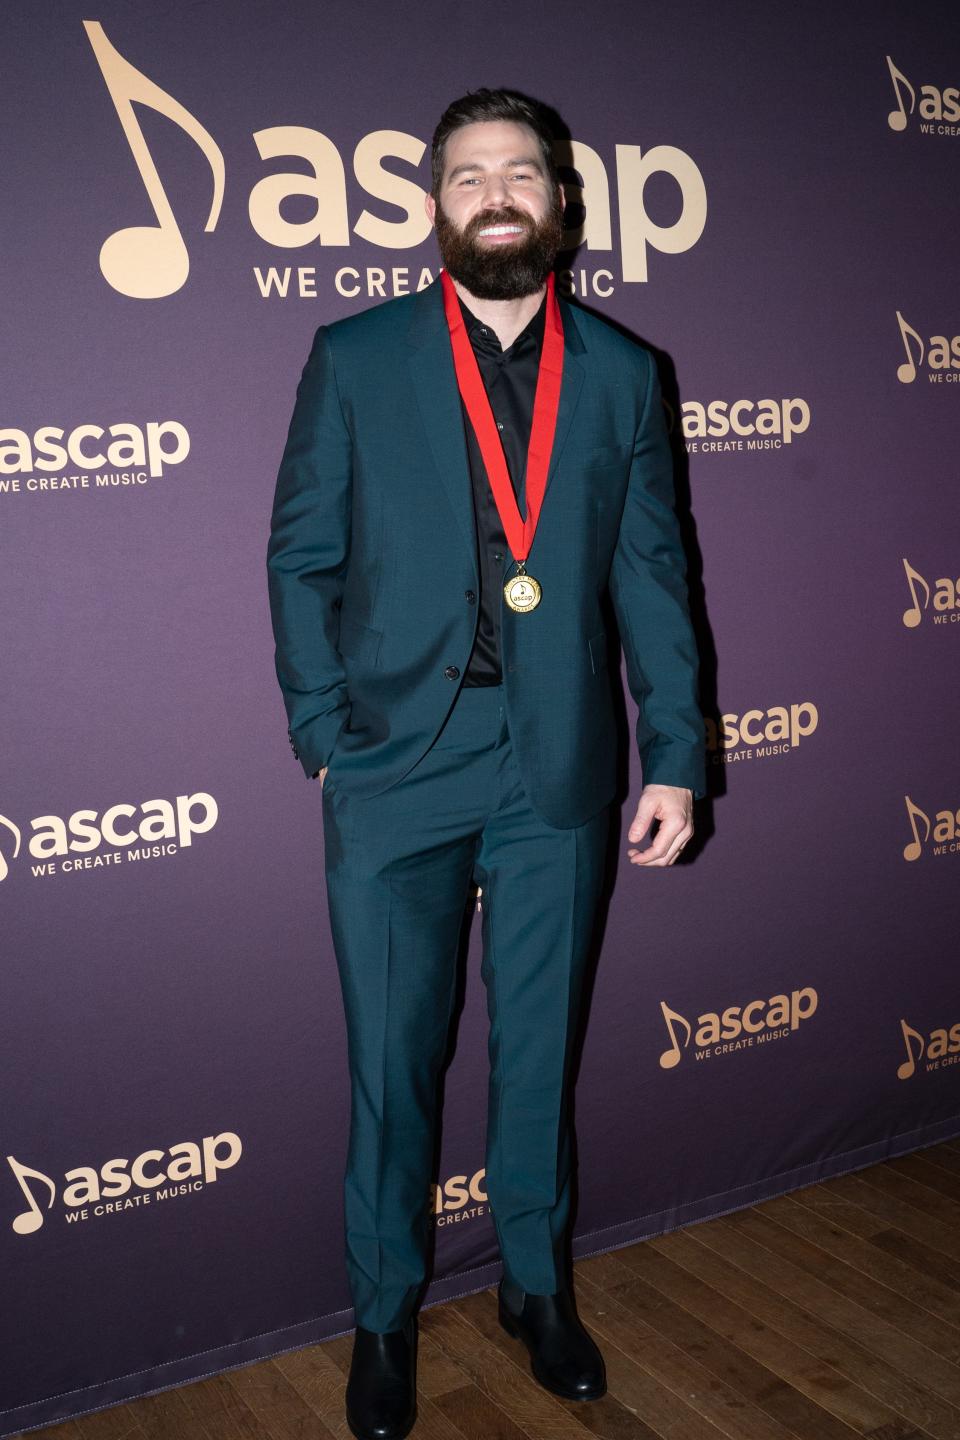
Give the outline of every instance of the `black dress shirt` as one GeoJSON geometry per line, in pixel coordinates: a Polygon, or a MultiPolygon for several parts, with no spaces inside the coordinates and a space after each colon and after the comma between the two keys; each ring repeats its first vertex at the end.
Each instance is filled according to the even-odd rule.
{"type": "MultiPolygon", "coordinates": [[[[498,429],[521,517],[525,515],[524,489],[526,460],[545,323],[545,295],[539,308],[508,349],[503,350],[496,332],[475,316],[460,299],[461,310],[498,429]]],[[[502,589],[508,564],[512,574],[513,564],[474,430],[461,396],[461,404],[472,484],[477,535],[480,583],[478,627],[463,681],[464,686],[493,685],[501,683],[500,628],[502,589]]]]}

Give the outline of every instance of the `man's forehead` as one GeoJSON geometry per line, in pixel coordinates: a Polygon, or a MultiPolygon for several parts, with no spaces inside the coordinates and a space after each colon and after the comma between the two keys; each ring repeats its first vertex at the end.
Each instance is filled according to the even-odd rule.
{"type": "Polygon", "coordinates": [[[449,171],[453,165],[460,166],[473,162],[479,165],[503,165],[525,161],[543,168],[536,136],[530,128],[518,122],[498,121],[471,122],[452,132],[445,147],[445,170],[449,171]]]}

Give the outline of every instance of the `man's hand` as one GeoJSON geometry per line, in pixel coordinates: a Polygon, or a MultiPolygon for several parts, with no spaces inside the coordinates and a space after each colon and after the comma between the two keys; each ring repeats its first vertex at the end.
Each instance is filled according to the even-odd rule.
{"type": "Polygon", "coordinates": [[[324,767],[319,770],[314,778],[320,779],[322,788],[327,771],[328,767],[324,767]]]}
{"type": "Polygon", "coordinates": [[[693,834],[693,794],[690,788],[650,783],[643,788],[636,815],[628,833],[628,840],[639,843],[655,819],[660,822],[656,837],[646,849],[628,848],[631,864],[661,866],[672,865],[693,834]]]}

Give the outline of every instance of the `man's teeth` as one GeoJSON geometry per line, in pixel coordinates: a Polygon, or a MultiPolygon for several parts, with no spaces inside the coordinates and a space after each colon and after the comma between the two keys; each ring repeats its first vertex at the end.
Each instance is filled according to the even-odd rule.
{"type": "Polygon", "coordinates": [[[522,227],[517,225],[500,225],[483,228],[479,233],[482,235],[492,235],[522,233],[522,227]]]}

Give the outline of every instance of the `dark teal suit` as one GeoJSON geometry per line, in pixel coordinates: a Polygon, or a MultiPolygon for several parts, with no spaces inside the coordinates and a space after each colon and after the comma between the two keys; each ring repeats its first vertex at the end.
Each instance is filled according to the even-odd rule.
{"type": "Polygon", "coordinates": [[[423,1278],[434,1092],[449,1021],[458,935],[471,883],[483,885],[484,966],[491,1023],[486,1183],[506,1269],[529,1292],[553,1292],[561,1282],[560,1248],[570,1200],[570,1139],[565,1116],[568,1062],[616,783],[614,707],[601,600],[609,587],[634,699],[643,779],[705,791],[704,734],[669,451],[655,367],[646,351],[591,314],[560,299],[565,345],[561,398],[546,493],[527,567],[543,587],[541,605],[524,615],[501,605],[501,687],[462,687],[477,620],[477,537],[462,415],[439,279],[427,288],[318,329],[302,376],[277,481],[267,561],[277,669],[295,751],[308,775],[329,764],[323,795],[327,895],[346,1012],[352,1085],[351,1133],[345,1187],[348,1267],[357,1323],[382,1331],[401,1326],[423,1278]]]}

